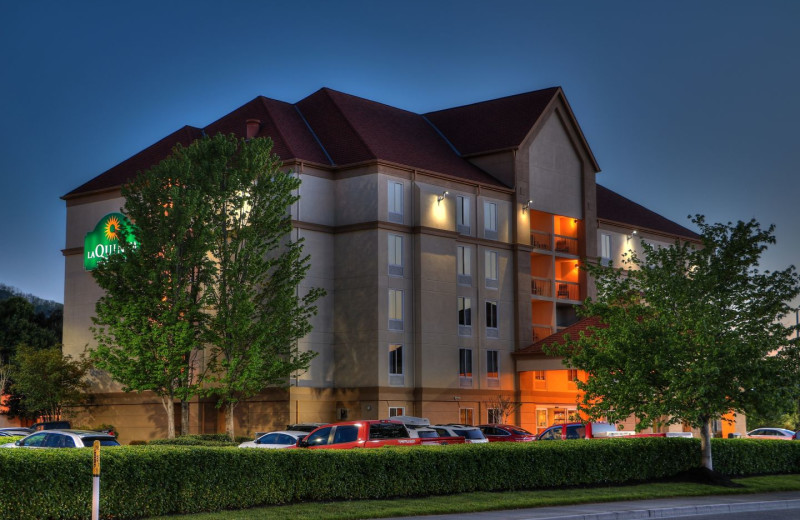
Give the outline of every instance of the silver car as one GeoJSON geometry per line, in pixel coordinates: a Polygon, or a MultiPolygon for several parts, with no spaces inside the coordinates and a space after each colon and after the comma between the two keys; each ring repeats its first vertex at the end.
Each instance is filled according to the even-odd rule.
{"type": "Polygon", "coordinates": [[[260,448],[275,449],[286,448],[296,446],[298,441],[304,438],[309,433],[301,431],[278,431],[266,433],[262,435],[253,441],[244,442],[238,446],[241,448],[260,448]]]}
{"type": "Polygon", "coordinates": [[[487,443],[489,442],[482,431],[478,428],[473,426],[453,424],[447,425],[433,425],[429,427],[433,429],[441,436],[457,436],[464,437],[467,444],[478,443],[487,443]]]}
{"type": "Polygon", "coordinates": [[[93,431],[75,430],[45,430],[33,433],[24,438],[12,443],[5,444],[0,446],[6,448],[61,448],[92,447],[95,440],[99,441],[101,446],[118,446],[120,445],[114,436],[105,433],[93,431]]]}

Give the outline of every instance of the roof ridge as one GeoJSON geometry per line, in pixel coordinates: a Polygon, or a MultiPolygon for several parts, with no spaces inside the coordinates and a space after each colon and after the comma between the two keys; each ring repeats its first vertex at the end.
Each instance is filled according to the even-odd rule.
{"type": "MultiPolygon", "coordinates": [[[[291,104],[278,100],[277,100],[260,95],[255,99],[260,102],[263,108],[267,113],[268,117],[271,119],[272,125],[284,145],[293,157],[296,157],[297,155],[286,138],[280,127],[276,122],[265,100],[275,101],[280,103],[284,103],[291,106],[291,104]]],[[[275,140],[270,136],[269,136],[274,145],[275,140]]],[[[263,126],[263,122],[259,124],[263,126]]],[[[259,130],[260,132],[261,127],[260,125],[259,130]]]]}
{"type": "Polygon", "coordinates": [[[309,123],[299,107],[295,104],[293,104],[294,109],[305,125],[325,155],[329,162],[331,166],[337,166],[328,152],[326,148],[318,136],[309,123]]]}
{"type": "Polygon", "coordinates": [[[427,112],[424,115],[470,107],[483,104],[525,96],[536,93],[543,93],[549,90],[551,90],[555,92],[562,88],[559,86],[549,87],[520,93],[503,96],[487,100],[479,101],[457,106],[444,108],[427,112]]]}
{"type": "MultiPolygon", "coordinates": [[[[346,115],[342,108],[331,93],[344,94],[327,87],[323,87],[317,92],[323,92],[327,97],[350,129],[374,160],[378,158],[377,153],[368,145],[361,134],[346,115]]],[[[351,97],[357,97],[356,95],[351,97]]]]}

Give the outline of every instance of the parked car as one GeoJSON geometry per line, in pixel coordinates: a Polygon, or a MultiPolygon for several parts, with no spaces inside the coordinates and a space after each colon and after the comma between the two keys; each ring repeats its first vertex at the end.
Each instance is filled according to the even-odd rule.
{"type": "Polygon", "coordinates": [[[378,420],[363,420],[334,423],[326,425],[315,430],[297,444],[297,448],[316,449],[324,448],[329,449],[376,448],[387,446],[407,446],[453,444],[463,444],[466,440],[461,436],[452,437],[420,438],[416,437],[412,438],[404,424],[398,421],[378,420]]]}
{"type": "Polygon", "coordinates": [[[35,431],[47,430],[58,429],[70,429],[72,424],[68,421],[44,421],[42,422],[38,422],[32,425],[30,428],[35,431]]]}
{"type": "Polygon", "coordinates": [[[31,434],[26,437],[15,442],[2,445],[0,447],[13,448],[69,448],[92,447],[95,440],[100,441],[100,446],[118,446],[120,445],[114,436],[102,432],[64,429],[65,430],[45,430],[36,432],[31,434]]]}
{"type": "Polygon", "coordinates": [[[20,427],[6,427],[4,428],[0,428],[0,436],[26,436],[36,431],[30,428],[20,427]]]}
{"type": "Polygon", "coordinates": [[[256,440],[245,442],[239,445],[240,448],[257,448],[276,449],[292,447],[296,446],[298,441],[306,437],[307,433],[300,431],[277,431],[266,433],[260,436],[256,440]]]}
{"type": "Polygon", "coordinates": [[[473,426],[453,424],[447,425],[434,425],[430,427],[438,433],[440,437],[449,436],[459,436],[465,438],[465,443],[488,443],[489,441],[480,429],[473,426]]]}
{"type": "Polygon", "coordinates": [[[526,442],[535,441],[536,435],[522,428],[513,425],[499,424],[484,424],[477,426],[490,442],[526,442]]]}
{"type": "Polygon", "coordinates": [[[435,438],[440,436],[438,432],[434,429],[429,427],[421,427],[419,428],[408,428],[409,436],[412,438],[435,438]]]}
{"type": "MultiPolygon", "coordinates": [[[[328,423],[300,423],[288,425],[284,431],[295,432],[305,432],[306,434],[321,426],[323,426],[328,423]]],[[[261,431],[255,433],[254,439],[257,439],[262,436],[270,432],[261,431]]]]}
{"type": "Polygon", "coordinates": [[[638,433],[634,431],[617,430],[615,425],[604,422],[592,422],[588,423],[572,423],[553,425],[549,427],[537,436],[537,440],[591,439],[600,438],[615,438],[622,437],[631,438],[654,437],[673,437],[692,438],[692,432],[638,433]]]}
{"type": "Polygon", "coordinates": [[[795,432],[791,430],[780,428],[768,428],[757,428],[747,433],[747,438],[762,439],[769,439],[792,440],[795,436],[795,432]]]}

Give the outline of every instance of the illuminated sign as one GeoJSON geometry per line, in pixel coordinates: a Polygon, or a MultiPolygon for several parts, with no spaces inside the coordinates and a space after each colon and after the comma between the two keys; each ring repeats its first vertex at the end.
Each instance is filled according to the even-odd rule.
{"type": "Polygon", "coordinates": [[[87,233],[84,242],[84,269],[89,270],[94,270],[100,261],[114,254],[123,252],[130,247],[135,249],[139,244],[132,232],[132,227],[129,221],[121,213],[111,213],[102,218],[91,232],[87,233]],[[126,236],[124,244],[120,243],[124,233],[126,236]]]}

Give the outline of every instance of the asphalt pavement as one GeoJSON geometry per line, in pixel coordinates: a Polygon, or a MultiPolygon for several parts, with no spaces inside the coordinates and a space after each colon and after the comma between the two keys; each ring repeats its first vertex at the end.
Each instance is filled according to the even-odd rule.
{"type": "Polygon", "coordinates": [[[786,519],[800,518],[800,491],[753,494],[700,496],[696,497],[679,497],[664,499],[595,503],[564,506],[441,515],[435,515],[420,517],[396,517],[384,520],[570,520],[634,520],[658,518],[664,519],[675,518],[695,517],[699,520],[716,518],[708,515],[724,515],[728,518],[735,518],[730,515],[738,512],[744,515],[734,517],[760,519],[766,517],[766,513],[782,511],[786,519]]]}

